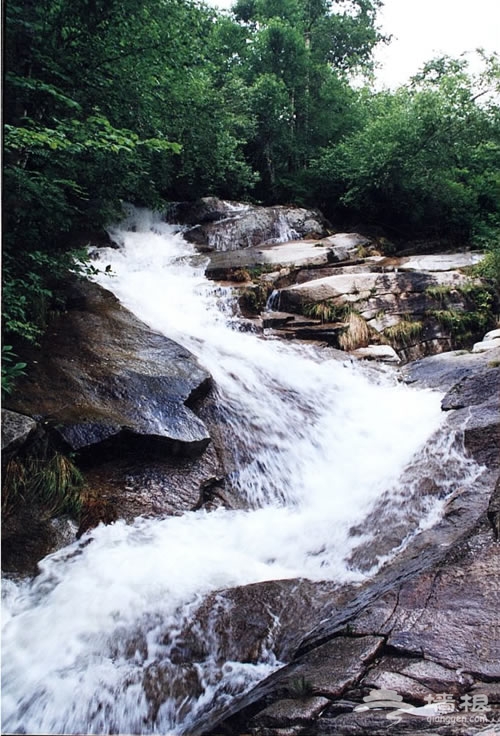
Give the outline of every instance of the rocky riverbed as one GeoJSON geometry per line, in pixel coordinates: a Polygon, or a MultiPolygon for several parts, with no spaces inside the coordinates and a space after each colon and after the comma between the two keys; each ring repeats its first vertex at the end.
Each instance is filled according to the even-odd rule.
{"type": "MultiPolygon", "coordinates": [[[[464,488],[450,475],[445,513],[432,527],[423,529],[385,566],[379,562],[407,532],[384,510],[384,499],[365,523],[366,544],[355,551],[353,567],[379,565],[379,571],[365,583],[345,585],[299,579],[259,583],[215,592],[203,601],[182,633],[182,657],[191,665],[204,656],[200,642],[217,634],[219,661],[256,662],[269,649],[284,666],[246,694],[213,711],[191,735],[316,736],[322,734],[384,734],[394,732],[451,736],[498,732],[500,713],[499,593],[500,551],[500,332],[491,321],[493,295],[472,269],[483,254],[466,251],[442,254],[386,255],[387,245],[356,233],[333,233],[320,214],[296,208],[259,208],[207,199],[193,207],[179,206],[176,211],[189,239],[207,259],[207,277],[235,287],[244,316],[241,326],[271,339],[301,340],[339,350],[339,357],[389,362],[400,381],[441,390],[450,438],[458,429],[466,454],[477,463],[475,481],[464,488]],[[398,725],[386,717],[404,704],[398,725]],[[369,706],[375,696],[390,703],[379,709],[369,706]]],[[[2,445],[7,478],[33,455],[42,464],[53,452],[72,457],[86,478],[78,520],[59,519],[51,506],[8,491],[2,543],[3,568],[12,572],[34,572],[39,558],[99,523],[144,516],[162,517],[195,509],[238,508],[243,503],[228,480],[234,467],[235,443],[218,410],[211,377],[190,352],[145,325],[119,304],[114,296],[94,283],[69,283],[66,311],[53,318],[42,346],[31,354],[29,371],[3,409],[2,445]]],[[[447,468],[427,467],[418,488],[424,504],[439,473],[446,478],[447,468]]],[[[414,526],[420,525],[416,506],[414,526]]]]}

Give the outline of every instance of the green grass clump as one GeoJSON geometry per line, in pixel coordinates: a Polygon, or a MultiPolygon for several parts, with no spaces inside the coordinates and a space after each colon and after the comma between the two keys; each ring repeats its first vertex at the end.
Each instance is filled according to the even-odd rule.
{"type": "Polygon", "coordinates": [[[17,505],[21,503],[29,504],[36,503],[42,506],[46,513],[53,515],[61,513],[78,514],[81,507],[81,495],[84,485],[84,477],[69,457],[57,452],[48,460],[42,460],[32,457],[22,460],[18,458],[11,459],[7,464],[5,472],[2,493],[2,512],[8,514],[17,505]]]}
{"type": "Polygon", "coordinates": [[[336,304],[330,300],[324,300],[326,301],[317,302],[306,305],[303,309],[304,315],[312,318],[321,320],[321,322],[342,322],[347,319],[351,311],[351,306],[344,304],[336,304]]]}
{"type": "Polygon", "coordinates": [[[407,347],[415,343],[415,341],[419,339],[423,329],[423,323],[418,320],[413,320],[405,319],[394,325],[387,328],[383,331],[383,336],[391,343],[400,344],[407,347]]]}

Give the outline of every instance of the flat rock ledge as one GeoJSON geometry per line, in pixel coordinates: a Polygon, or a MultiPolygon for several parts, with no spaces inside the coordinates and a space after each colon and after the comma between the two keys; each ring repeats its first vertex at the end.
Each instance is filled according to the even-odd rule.
{"type": "MultiPolygon", "coordinates": [[[[235,217],[208,224],[213,236],[230,239],[226,245],[212,249],[206,271],[207,278],[227,282],[239,290],[241,308],[246,317],[263,316],[264,327],[280,337],[321,342],[348,352],[355,358],[397,363],[406,363],[424,356],[444,352],[462,346],[483,352],[495,349],[500,341],[500,330],[491,330],[478,342],[481,332],[494,325],[494,296],[486,283],[474,275],[474,268],[484,257],[484,253],[468,251],[420,256],[385,256],[380,251],[385,245],[355,232],[324,235],[299,235],[298,231],[287,241],[266,240],[258,226],[249,232],[246,245],[234,236],[237,246],[232,243],[231,224],[235,217]],[[288,316],[285,324],[279,325],[273,317],[273,311],[288,316]],[[391,354],[376,346],[393,348],[391,354]]],[[[252,219],[239,213],[235,220],[241,224],[241,218],[251,227],[252,219]]]]}
{"type": "Polygon", "coordinates": [[[19,382],[15,395],[7,401],[9,409],[35,418],[64,444],[65,450],[82,452],[106,443],[130,443],[131,438],[144,439],[161,444],[175,454],[198,454],[206,448],[210,439],[207,428],[198,416],[189,408],[189,404],[208,391],[212,379],[189,352],[174,342],[150,329],[122,306],[110,292],[91,282],[78,282],[71,285],[68,300],[69,310],[52,320],[40,350],[30,356],[28,375],[19,382]]]}

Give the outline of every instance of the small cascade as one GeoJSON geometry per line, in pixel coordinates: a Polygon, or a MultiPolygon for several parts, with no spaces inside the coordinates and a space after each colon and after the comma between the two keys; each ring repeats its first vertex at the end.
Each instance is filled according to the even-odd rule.
{"type": "Polygon", "coordinates": [[[291,227],[285,215],[280,211],[277,215],[275,223],[275,229],[277,232],[276,236],[273,238],[273,242],[278,243],[282,243],[300,239],[299,233],[291,227]]]}
{"type": "Polygon", "coordinates": [[[280,290],[274,289],[269,296],[266,303],[265,311],[280,311],[280,290]]]}
{"type": "Polygon", "coordinates": [[[137,519],[132,525],[121,521],[89,531],[81,540],[41,561],[37,578],[4,585],[2,718],[4,732],[40,734],[190,734],[212,708],[247,689],[278,667],[271,634],[257,662],[219,661],[217,632],[189,650],[184,635],[206,597],[218,591],[258,582],[299,578],[338,583],[363,582],[420,530],[438,519],[451,485],[472,485],[481,471],[462,454],[449,430],[442,430],[441,395],[397,384],[392,373],[335,360],[328,351],[304,344],[295,345],[234,330],[237,319],[233,294],[204,279],[205,261],[174,227],[146,210],[130,209],[125,222],[111,230],[119,249],[102,249],[102,263],[111,265],[113,277],[96,277],[144,322],[186,346],[213,376],[223,425],[233,439],[235,467],[229,480],[235,492],[246,501],[247,510],[198,511],[163,519],[137,519]],[[386,529],[394,529],[375,550],[373,520],[383,511],[386,529]]]}

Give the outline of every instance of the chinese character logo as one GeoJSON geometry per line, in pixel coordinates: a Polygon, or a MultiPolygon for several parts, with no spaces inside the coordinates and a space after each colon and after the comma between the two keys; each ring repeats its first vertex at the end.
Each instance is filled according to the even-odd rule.
{"type": "Polygon", "coordinates": [[[391,709],[392,712],[387,714],[387,718],[399,722],[401,711],[407,711],[412,710],[416,707],[403,701],[403,697],[399,695],[396,691],[380,689],[382,690],[371,690],[368,696],[363,697],[364,704],[354,707],[354,712],[361,712],[369,710],[382,709],[391,709]]]}
{"type": "Polygon", "coordinates": [[[442,723],[452,722],[450,714],[455,714],[454,719],[464,720],[465,716],[457,714],[462,713],[472,714],[469,720],[476,722],[486,722],[485,712],[492,710],[488,705],[488,698],[485,694],[462,695],[457,709],[453,695],[447,693],[439,694],[433,693],[426,697],[427,704],[419,707],[403,702],[403,697],[395,691],[381,689],[379,690],[371,690],[369,694],[363,698],[363,703],[354,708],[354,712],[382,709],[390,709],[391,712],[387,713],[386,718],[398,723],[402,720],[401,716],[405,713],[412,716],[423,717],[433,721],[442,723]]]}

